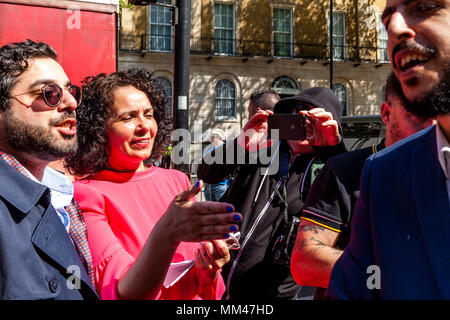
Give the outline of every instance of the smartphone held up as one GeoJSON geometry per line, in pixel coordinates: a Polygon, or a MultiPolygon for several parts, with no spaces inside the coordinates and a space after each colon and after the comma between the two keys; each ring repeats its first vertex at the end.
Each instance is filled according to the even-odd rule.
{"type": "Polygon", "coordinates": [[[274,130],[278,130],[278,135],[280,140],[306,140],[310,135],[310,130],[307,130],[308,122],[306,116],[299,114],[273,114],[268,116],[268,125],[269,135],[272,136],[271,131],[274,130]]]}

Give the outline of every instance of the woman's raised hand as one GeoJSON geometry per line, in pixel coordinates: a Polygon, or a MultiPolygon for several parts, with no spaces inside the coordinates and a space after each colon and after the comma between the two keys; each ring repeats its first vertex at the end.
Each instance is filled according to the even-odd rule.
{"type": "Polygon", "coordinates": [[[228,237],[228,233],[232,232],[236,232],[240,229],[237,224],[242,218],[241,214],[234,211],[234,207],[230,204],[217,202],[208,201],[200,202],[194,201],[195,196],[201,191],[203,184],[200,179],[198,182],[176,196],[163,216],[158,222],[155,228],[160,232],[166,233],[166,239],[176,246],[182,241],[189,242],[197,242],[209,240],[224,239],[228,237]]]}

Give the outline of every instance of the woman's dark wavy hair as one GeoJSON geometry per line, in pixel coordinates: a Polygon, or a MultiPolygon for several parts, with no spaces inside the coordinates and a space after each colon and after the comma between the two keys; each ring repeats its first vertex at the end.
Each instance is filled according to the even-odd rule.
{"type": "Polygon", "coordinates": [[[82,81],[83,100],[80,106],[76,109],[77,119],[77,128],[78,150],[76,154],[67,158],[65,164],[71,173],[80,176],[90,175],[108,168],[109,146],[107,139],[107,124],[113,114],[110,106],[114,105],[114,92],[118,87],[132,86],[144,92],[150,100],[153,110],[158,129],[149,161],[159,158],[167,148],[170,141],[172,126],[171,118],[166,108],[168,99],[164,89],[157,81],[151,78],[151,73],[141,69],[130,69],[115,72],[108,75],[103,73],[96,76],[88,76],[82,81]]]}

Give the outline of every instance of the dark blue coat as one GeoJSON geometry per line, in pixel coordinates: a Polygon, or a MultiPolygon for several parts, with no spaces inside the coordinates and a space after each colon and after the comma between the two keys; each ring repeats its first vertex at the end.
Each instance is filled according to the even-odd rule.
{"type": "Polygon", "coordinates": [[[450,208],[444,173],[438,161],[436,138],[436,128],[432,126],[370,157],[366,163],[361,180],[361,191],[352,222],[351,240],[348,246],[334,267],[326,296],[337,299],[450,299],[450,208]],[[379,266],[380,289],[368,289],[376,283],[374,276],[376,272],[371,265],[379,266]]]}
{"type": "Polygon", "coordinates": [[[74,246],[55,210],[50,203],[50,193],[48,188],[33,181],[21,174],[0,158],[0,299],[98,299],[74,246]],[[78,288],[71,289],[77,282],[67,270],[75,270],[81,277],[78,288]],[[71,285],[67,284],[68,278],[71,285]]]}

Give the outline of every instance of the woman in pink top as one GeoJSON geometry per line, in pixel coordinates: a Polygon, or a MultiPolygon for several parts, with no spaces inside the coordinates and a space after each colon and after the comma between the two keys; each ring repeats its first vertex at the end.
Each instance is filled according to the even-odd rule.
{"type": "Polygon", "coordinates": [[[95,269],[96,289],[103,299],[217,299],[221,297],[224,287],[220,272],[221,267],[231,259],[225,240],[229,233],[239,230],[236,222],[242,218],[230,204],[211,202],[195,202],[195,196],[202,188],[201,181],[192,187],[186,175],[178,171],[159,168],[143,162],[150,157],[157,159],[165,149],[171,133],[171,120],[166,108],[167,100],[164,89],[151,79],[151,74],[142,70],[133,69],[86,78],[83,88],[83,104],[77,109],[78,153],[67,159],[67,166],[72,173],[85,178],[75,182],[75,198],[81,207],[88,229],[88,238],[95,269]]]}

